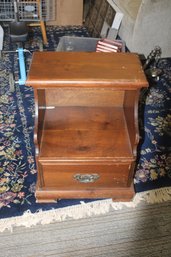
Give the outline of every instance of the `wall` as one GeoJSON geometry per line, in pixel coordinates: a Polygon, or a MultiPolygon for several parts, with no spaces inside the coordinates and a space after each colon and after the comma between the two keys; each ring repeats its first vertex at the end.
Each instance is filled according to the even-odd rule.
{"type": "Polygon", "coordinates": [[[47,25],[57,25],[61,26],[74,25],[82,25],[83,19],[83,0],[56,0],[56,20],[54,21],[47,22],[47,25]]]}

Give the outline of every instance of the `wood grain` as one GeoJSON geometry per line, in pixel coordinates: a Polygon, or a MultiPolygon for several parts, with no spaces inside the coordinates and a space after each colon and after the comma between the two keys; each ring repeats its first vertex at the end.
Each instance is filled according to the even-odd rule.
{"type": "Polygon", "coordinates": [[[143,70],[140,64],[140,60],[136,54],[114,53],[99,53],[93,52],[91,53],[81,52],[34,52],[32,61],[31,68],[28,74],[27,80],[27,84],[36,88],[68,87],[69,86],[76,87],[80,86],[83,87],[87,87],[89,84],[92,88],[99,87],[97,88],[111,87],[117,89],[127,89],[132,90],[137,88],[146,87],[148,86],[143,70]]]}
{"type": "Polygon", "coordinates": [[[137,154],[136,150],[139,139],[138,122],[138,107],[139,89],[148,85],[137,54],[123,53],[110,53],[46,52],[34,54],[28,77],[27,84],[33,86],[35,93],[35,134],[36,156],[38,171],[38,178],[36,190],[36,195],[37,201],[44,202],[54,201],[58,198],[101,198],[112,197],[113,200],[131,200],[134,194],[134,190],[131,185],[133,180],[134,166],[137,154]],[[75,174],[88,178],[83,184],[73,179],[75,174]],[[89,180],[94,173],[99,176],[98,180],[90,184],[89,180]]]}

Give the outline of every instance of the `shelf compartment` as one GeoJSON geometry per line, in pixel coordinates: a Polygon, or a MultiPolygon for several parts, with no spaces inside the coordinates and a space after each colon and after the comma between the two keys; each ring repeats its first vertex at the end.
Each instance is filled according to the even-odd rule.
{"type": "Polygon", "coordinates": [[[125,119],[123,108],[101,107],[58,107],[53,109],[45,111],[43,131],[39,131],[42,135],[39,158],[40,160],[48,158],[57,159],[75,159],[100,158],[121,159],[128,159],[133,160],[132,153],[127,126],[125,119]]]}

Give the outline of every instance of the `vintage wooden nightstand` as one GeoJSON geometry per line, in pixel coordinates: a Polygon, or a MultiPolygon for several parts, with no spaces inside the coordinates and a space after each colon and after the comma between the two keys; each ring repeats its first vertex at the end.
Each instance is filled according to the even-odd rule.
{"type": "Polygon", "coordinates": [[[36,197],[38,202],[51,202],[63,198],[107,198],[111,197],[114,200],[131,200],[134,195],[133,181],[134,167],[136,156],[136,150],[139,138],[138,127],[138,108],[139,90],[143,87],[147,87],[148,85],[137,54],[125,53],[51,52],[39,52],[34,53],[27,81],[27,85],[34,87],[35,103],[35,114],[36,112],[34,137],[35,141],[38,178],[36,192],[36,197]]]}

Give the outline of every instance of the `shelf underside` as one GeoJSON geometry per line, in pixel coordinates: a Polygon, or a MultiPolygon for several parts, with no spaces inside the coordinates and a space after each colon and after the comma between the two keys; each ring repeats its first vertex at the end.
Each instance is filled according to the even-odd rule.
{"type": "Polygon", "coordinates": [[[129,136],[125,119],[123,108],[119,107],[73,107],[67,106],[69,107],[58,107],[45,111],[44,124],[42,135],[40,150],[39,159],[49,158],[56,159],[103,159],[103,158],[110,159],[133,159],[132,150],[130,144],[129,136]]]}

